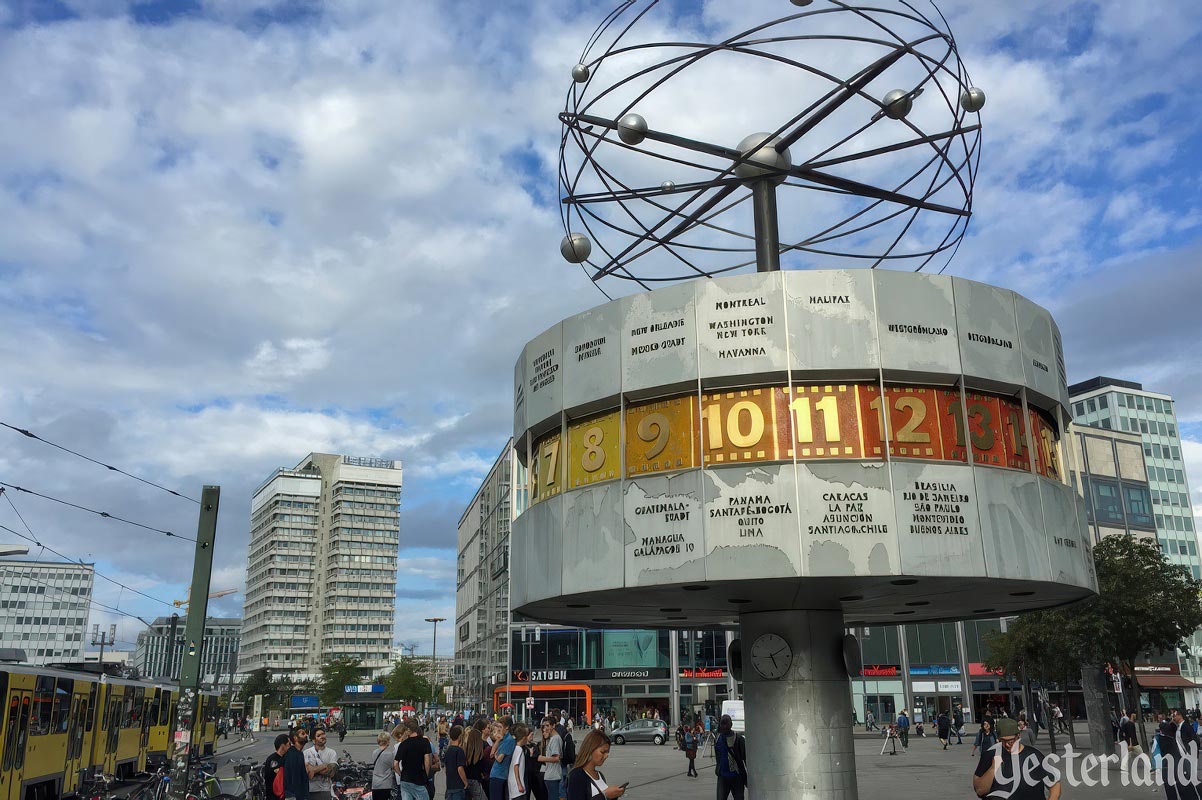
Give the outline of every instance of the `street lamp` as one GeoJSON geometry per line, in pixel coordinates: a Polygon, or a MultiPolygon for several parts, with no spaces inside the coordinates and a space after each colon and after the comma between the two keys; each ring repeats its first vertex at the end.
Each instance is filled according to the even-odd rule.
{"type": "Polygon", "coordinates": [[[424,620],[434,624],[433,634],[433,638],[431,662],[431,677],[430,677],[432,692],[432,704],[436,703],[437,695],[437,689],[436,685],[437,669],[436,655],[437,641],[437,626],[439,622],[443,622],[446,618],[431,617],[424,620]]]}
{"type": "Polygon", "coordinates": [[[0,544],[0,556],[27,555],[29,552],[29,548],[27,545],[15,544],[0,544]]]}

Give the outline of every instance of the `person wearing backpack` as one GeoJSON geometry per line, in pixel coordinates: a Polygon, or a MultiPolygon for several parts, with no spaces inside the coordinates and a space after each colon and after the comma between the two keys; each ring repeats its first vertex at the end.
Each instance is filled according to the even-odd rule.
{"type": "Polygon", "coordinates": [[[525,800],[530,797],[530,787],[527,767],[528,763],[528,752],[526,748],[533,733],[524,723],[516,723],[510,731],[515,744],[507,773],[507,800],[525,800]]]}
{"type": "Polygon", "coordinates": [[[684,726],[681,741],[681,749],[688,760],[688,769],[687,776],[698,777],[695,765],[695,761],[697,749],[697,738],[692,729],[684,726]]]}
{"type": "Polygon", "coordinates": [[[734,800],[744,800],[748,779],[746,764],[746,744],[744,736],[733,732],[733,723],[730,715],[722,715],[718,725],[718,733],[714,747],[717,763],[715,769],[717,776],[717,800],[723,800],[733,795],[734,800]]]}
{"type": "Polygon", "coordinates": [[[263,767],[264,784],[267,800],[284,800],[285,789],[284,770],[284,756],[291,747],[289,734],[279,734],[274,741],[275,749],[265,760],[263,767]]]}

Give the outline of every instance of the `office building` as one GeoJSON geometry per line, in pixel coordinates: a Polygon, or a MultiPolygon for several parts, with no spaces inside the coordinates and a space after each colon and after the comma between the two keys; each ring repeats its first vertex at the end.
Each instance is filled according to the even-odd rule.
{"type": "Polygon", "coordinates": [[[317,677],[322,665],[337,657],[359,657],[365,669],[378,670],[390,667],[399,543],[399,507],[402,479],[400,464],[394,460],[312,453],[291,469],[279,468],[256,489],[252,500],[249,550],[239,669],[242,674],[260,668],[295,677],[317,677]]]}
{"type": "Polygon", "coordinates": [[[94,570],[91,564],[6,559],[0,559],[0,649],[11,648],[24,650],[27,664],[36,665],[83,660],[88,618],[93,586],[94,570]]]}
{"type": "MultiPolygon", "coordinates": [[[[149,678],[165,678],[178,681],[185,645],[186,616],[178,617],[175,627],[175,643],[171,641],[172,617],[156,617],[149,629],[138,633],[134,658],[134,663],[140,675],[149,678]]],[[[222,618],[210,617],[206,620],[201,658],[201,678],[204,683],[228,685],[232,670],[237,668],[242,619],[238,618],[222,618]]]]}
{"type": "Polygon", "coordinates": [[[1109,535],[1128,534],[1157,543],[1156,527],[1142,439],[1139,434],[1077,424],[1070,427],[1074,445],[1071,451],[1070,479],[1084,499],[1088,525],[1094,545],[1109,535]]]}
{"type": "Polygon", "coordinates": [[[1079,424],[1132,433],[1140,437],[1146,462],[1157,539],[1170,562],[1187,567],[1195,578],[1202,578],[1202,560],[1200,556],[1174,403],[1170,396],[1144,390],[1142,384],[1105,377],[1097,377],[1068,387],[1075,421],[1079,424]]]}
{"type": "Polygon", "coordinates": [[[509,536],[512,519],[526,508],[528,497],[526,470],[518,461],[510,438],[459,520],[457,543],[456,618],[453,636],[455,696],[465,705],[479,707],[491,702],[492,688],[505,681],[509,662],[508,644],[509,622],[509,536]]]}

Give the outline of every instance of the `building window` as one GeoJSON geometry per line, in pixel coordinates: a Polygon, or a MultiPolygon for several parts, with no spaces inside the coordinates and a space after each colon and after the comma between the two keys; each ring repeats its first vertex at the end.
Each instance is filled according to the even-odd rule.
{"type": "Polygon", "coordinates": [[[1116,524],[1121,526],[1124,522],[1122,505],[1117,484],[1109,481],[1099,479],[1095,476],[1091,481],[1095,517],[1100,524],[1116,524]]]}
{"type": "Polygon", "coordinates": [[[1153,523],[1150,494],[1148,489],[1142,486],[1130,485],[1124,485],[1127,515],[1130,526],[1139,526],[1151,528],[1153,523]]]}
{"type": "Polygon", "coordinates": [[[1108,402],[1107,397],[1103,395],[1098,398],[1098,404],[1099,408],[1104,410],[1108,408],[1108,402]]]}

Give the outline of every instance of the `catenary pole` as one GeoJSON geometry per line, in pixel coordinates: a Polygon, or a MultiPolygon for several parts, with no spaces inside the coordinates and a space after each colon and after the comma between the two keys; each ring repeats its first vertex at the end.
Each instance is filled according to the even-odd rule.
{"type": "Polygon", "coordinates": [[[199,695],[201,675],[201,656],[203,649],[213,552],[221,487],[205,485],[202,492],[192,578],[179,683],[180,691],[174,727],[175,732],[171,753],[170,797],[183,800],[187,797],[191,768],[192,743],[191,739],[195,721],[203,712],[199,695]]]}

